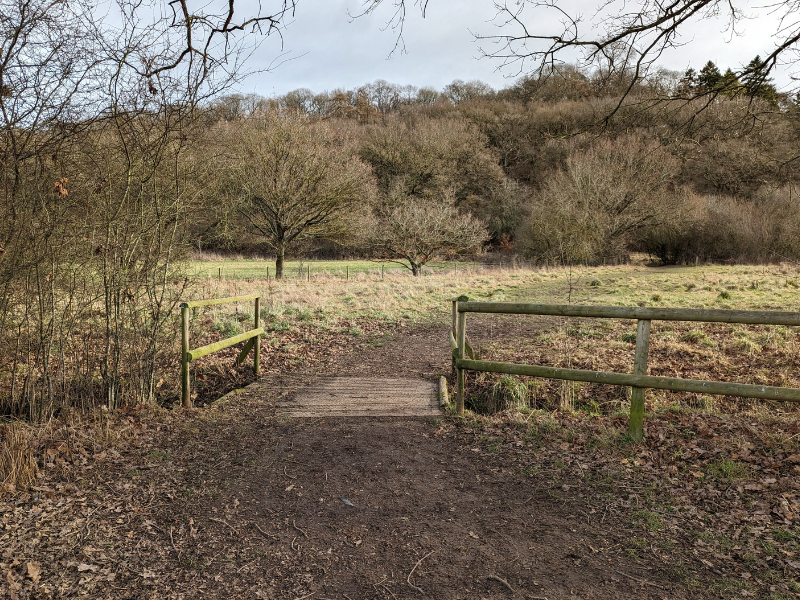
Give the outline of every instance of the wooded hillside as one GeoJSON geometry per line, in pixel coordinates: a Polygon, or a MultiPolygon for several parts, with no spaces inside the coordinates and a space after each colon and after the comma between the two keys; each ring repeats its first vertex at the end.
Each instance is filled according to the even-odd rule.
{"type": "MultiPolygon", "coordinates": [[[[378,81],[356,89],[317,93],[302,88],[276,98],[229,95],[210,105],[207,118],[213,123],[204,142],[213,148],[233,147],[264,114],[278,114],[316,130],[323,128],[339,137],[339,151],[371,167],[370,191],[362,190],[360,201],[338,213],[336,227],[329,231],[316,229],[298,237],[295,252],[322,255],[362,255],[388,258],[385,240],[363,235],[365,211],[383,223],[398,206],[419,203],[445,205],[477,220],[485,229],[485,238],[458,251],[489,249],[516,253],[534,262],[595,263],[624,260],[631,251],[646,251],[665,264],[701,260],[724,261],[777,261],[797,258],[800,248],[794,243],[798,216],[792,199],[797,176],[798,100],[780,95],[769,82],[730,82],[711,61],[698,75],[691,69],[682,75],[664,70],[634,88],[618,111],[616,106],[627,85],[624,76],[609,77],[568,65],[545,76],[527,77],[499,92],[480,82],[455,81],[440,91],[378,81]]],[[[203,248],[274,251],[275,244],[241,220],[241,191],[228,190],[225,207],[205,212],[207,219],[195,223],[189,236],[203,248]]],[[[212,193],[216,207],[221,196],[212,193]]]]}

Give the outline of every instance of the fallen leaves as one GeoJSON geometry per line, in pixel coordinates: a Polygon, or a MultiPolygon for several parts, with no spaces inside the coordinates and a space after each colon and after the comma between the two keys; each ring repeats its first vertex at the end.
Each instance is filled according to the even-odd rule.
{"type": "Polygon", "coordinates": [[[38,562],[32,561],[26,563],[27,571],[27,577],[31,579],[35,583],[39,580],[42,571],[41,566],[38,562]]]}
{"type": "Polygon", "coordinates": [[[482,418],[455,429],[465,449],[479,452],[476,460],[492,462],[498,471],[512,470],[536,479],[536,486],[565,499],[588,503],[588,512],[613,530],[616,523],[619,533],[609,533],[622,551],[638,555],[640,546],[671,549],[659,554],[666,563],[698,565],[705,577],[744,578],[750,586],[749,594],[759,596],[758,590],[788,590],[800,563],[800,481],[796,476],[799,442],[776,437],[775,432],[798,432],[798,422],[791,416],[763,422],[748,416],[722,416],[678,411],[654,416],[648,420],[645,443],[631,446],[624,439],[626,420],[620,417],[587,417],[577,413],[529,413],[518,419],[511,413],[482,418]]]}

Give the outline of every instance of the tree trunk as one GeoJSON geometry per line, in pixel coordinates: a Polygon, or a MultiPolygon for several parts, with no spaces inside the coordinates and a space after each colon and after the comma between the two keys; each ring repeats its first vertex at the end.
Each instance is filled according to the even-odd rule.
{"type": "Polygon", "coordinates": [[[410,262],[410,264],[413,276],[419,276],[421,273],[422,265],[417,264],[413,262],[410,262]]]}
{"type": "Polygon", "coordinates": [[[285,248],[281,243],[276,249],[276,260],[275,267],[276,271],[275,278],[278,279],[282,279],[284,271],[284,264],[285,248]]]}

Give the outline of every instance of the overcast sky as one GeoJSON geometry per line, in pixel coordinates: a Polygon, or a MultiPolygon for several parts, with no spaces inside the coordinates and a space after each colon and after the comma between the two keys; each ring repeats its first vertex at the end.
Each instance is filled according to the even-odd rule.
{"type": "MultiPolygon", "coordinates": [[[[480,79],[498,89],[509,85],[520,72],[514,68],[501,68],[500,61],[480,57],[480,47],[490,52],[493,46],[488,41],[476,41],[473,34],[490,35],[499,31],[494,19],[496,12],[492,0],[430,0],[424,20],[411,0],[404,35],[406,52],[393,51],[397,37],[396,32],[385,26],[392,15],[390,0],[377,14],[353,19],[347,13],[358,14],[361,4],[358,0],[299,0],[294,20],[289,21],[284,34],[282,51],[277,37],[270,38],[263,42],[248,62],[250,70],[263,69],[272,65],[272,71],[251,76],[238,88],[242,93],[255,92],[266,96],[279,95],[302,86],[317,92],[339,88],[352,88],[379,79],[401,84],[441,88],[455,79],[480,79]]],[[[698,71],[708,59],[712,60],[722,69],[744,65],[757,54],[765,55],[775,45],[770,36],[777,28],[777,18],[768,16],[761,16],[740,24],[737,35],[725,34],[726,24],[722,21],[705,21],[690,30],[684,30],[683,47],[670,51],[659,63],[668,68],[683,71],[690,65],[698,71]]],[[[529,7],[524,14],[526,25],[555,34],[559,26],[554,14],[529,7]]],[[[572,0],[558,5],[590,17],[597,0],[572,0]]],[[[775,78],[780,88],[789,84],[788,71],[784,71],[775,78]]]]}

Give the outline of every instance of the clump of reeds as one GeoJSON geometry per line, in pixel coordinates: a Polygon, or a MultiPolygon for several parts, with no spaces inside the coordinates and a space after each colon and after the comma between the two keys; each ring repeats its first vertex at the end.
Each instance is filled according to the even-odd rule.
{"type": "Polygon", "coordinates": [[[528,408],[528,385],[513,375],[504,375],[494,382],[488,397],[487,406],[487,410],[489,414],[511,409],[528,408]]]}

